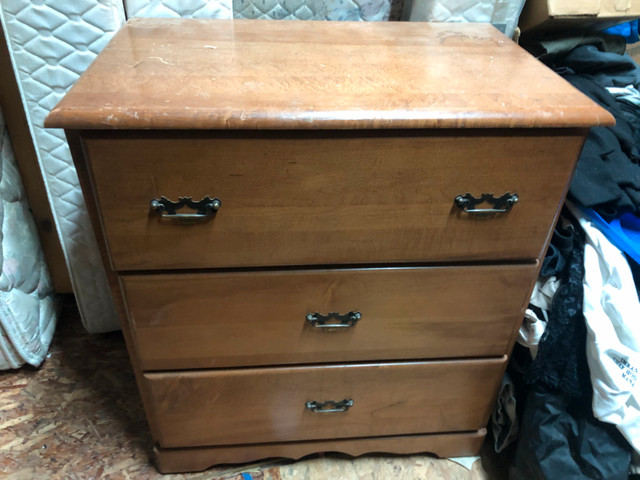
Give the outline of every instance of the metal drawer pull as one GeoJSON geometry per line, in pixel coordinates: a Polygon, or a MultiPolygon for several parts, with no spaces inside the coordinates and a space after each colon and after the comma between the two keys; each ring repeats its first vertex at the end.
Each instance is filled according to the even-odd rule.
{"type": "Polygon", "coordinates": [[[214,215],[221,206],[221,200],[217,198],[211,198],[208,196],[195,203],[190,197],[179,197],[178,201],[174,202],[163,196],[159,199],[155,198],[150,202],[151,209],[160,214],[162,218],[172,218],[182,220],[193,220],[204,219],[214,215]],[[178,213],[175,211],[183,207],[187,207],[197,211],[195,213],[178,213]]]}
{"type": "Polygon", "coordinates": [[[519,198],[516,193],[507,193],[497,198],[495,198],[493,194],[483,194],[478,198],[475,197],[468,193],[464,195],[459,195],[455,197],[455,204],[467,213],[483,214],[492,213],[503,213],[507,212],[518,202],[519,198]],[[488,203],[494,208],[484,209],[478,209],[474,207],[484,202],[488,203]]]}
{"type": "Polygon", "coordinates": [[[345,412],[354,405],[354,401],[351,399],[345,399],[341,401],[331,401],[331,400],[323,402],[311,401],[306,402],[305,406],[309,410],[315,413],[332,413],[345,412]]]}
{"type": "Polygon", "coordinates": [[[319,313],[315,313],[306,315],[306,320],[310,322],[315,328],[344,328],[353,327],[361,319],[362,315],[360,312],[355,312],[351,311],[341,316],[338,312],[331,312],[326,315],[323,315],[319,313]],[[325,323],[328,321],[333,319],[337,320],[341,323],[325,323]]]}

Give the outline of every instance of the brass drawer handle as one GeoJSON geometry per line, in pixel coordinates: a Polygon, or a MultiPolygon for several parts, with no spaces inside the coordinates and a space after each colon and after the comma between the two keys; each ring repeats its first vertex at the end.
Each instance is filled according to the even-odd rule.
{"type": "Polygon", "coordinates": [[[199,220],[207,218],[215,214],[221,206],[221,200],[217,198],[211,198],[208,196],[195,203],[190,197],[179,197],[178,201],[174,202],[163,196],[159,199],[155,198],[150,201],[151,209],[160,214],[162,218],[168,218],[182,220],[199,220]],[[178,213],[175,211],[184,207],[190,208],[197,211],[195,213],[178,213]]]}
{"type": "Polygon", "coordinates": [[[305,407],[314,413],[331,413],[346,412],[349,408],[353,406],[354,402],[352,399],[346,399],[339,401],[331,401],[331,400],[323,402],[311,401],[306,402],[305,407]]]}
{"type": "Polygon", "coordinates": [[[498,213],[503,213],[507,212],[518,202],[519,198],[517,194],[508,192],[496,199],[493,194],[483,194],[478,198],[474,197],[469,192],[464,195],[459,195],[455,197],[455,204],[467,213],[479,214],[498,213]],[[484,209],[479,209],[474,207],[484,202],[488,203],[494,208],[484,209]]]}
{"type": "Polygon", "coordinates": [[[310,322],[314,328],[346,328],[353,327],[361,319],[362,315],[360,312],[355,312],[351,311],[343,315],[342,315],[337,312],[331,312],[326,315],[323,315],[319,313],[307,314],[305,319],[310,322]],[[338,320],[340,323],[326,323],[330,320],[338,320]]]}

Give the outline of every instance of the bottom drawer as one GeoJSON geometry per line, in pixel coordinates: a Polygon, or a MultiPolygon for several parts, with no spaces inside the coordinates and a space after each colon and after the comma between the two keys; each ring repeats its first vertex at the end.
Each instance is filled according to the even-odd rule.
{"type": "Polygon", "coordinates": [[[336,365],[278,368],[254,368],[210,371],[147,373],[144,377],[150,400],[157,441],[161,447],[176,447],[295,441],[301,440],[363,437],[420,433],[466,431],[477,430],[486,424],[493,398],[502,374],[506,357],[500,359],[426,362],[336,365]],[[343,402],[323,407],[314,412],[312,402],[329,402],[343,402]],[[348,408],[343,400],[353,402],[348,408]]]}
{"type": "MultiPolygon", "coordinates": [[[[417,454],[431,453],[441,457],[462,457],[479,455],[486,432],[486,428],[477,431],[449,433],[372,437],[318,441],[309,441],[243,445],[172,448],[155,448],[156,465],[161,473],[172,473],[200,471],[217,464],[233,464],[253,462],[260,459],[279,457],[298,459],[311,454],[325,452],[336,452],[354,456],[370,453],[417,454]]],[[[383,478],[377,475],[373,478],[383,478]]]]}

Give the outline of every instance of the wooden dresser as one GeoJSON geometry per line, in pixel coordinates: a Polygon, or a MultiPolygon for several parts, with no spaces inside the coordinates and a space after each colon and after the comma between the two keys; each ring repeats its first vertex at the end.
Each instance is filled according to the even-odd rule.
{"type": "Polygon", "coordinates": [[[196,470],[218,463],[233,463],[280,456],[296,458],[315,452],[432,452],[443,457],[478,453],[495,395],[588,127],[612,123],[612,117],[488,25],[458,24],[286,22],[136,19],[129,21],[46,120],[47,127],[65,127],[121,318],[123,329],[156,448],[158,468],[164,472],[196,470]]]}

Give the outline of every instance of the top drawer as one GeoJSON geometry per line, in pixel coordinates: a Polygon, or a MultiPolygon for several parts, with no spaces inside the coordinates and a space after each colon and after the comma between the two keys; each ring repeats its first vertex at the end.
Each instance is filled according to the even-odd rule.
{"type": "Polygon", "coordinates": [[[117,270],[231,267],[248,266],[456,261],[539,258],[583,142],[583,131],[513,130],[458,130],[454,131],[398,132],[274,132],[243,134],[231,132],[82,132],[113,267],[117,270]],[[152,200],[163,196],[169,199],[218,197],[223,206],[207,220],[185,222],[163,217],[149,207],[152,200]],[[453,199],[468,192],[474,195],[516,193],[520,201],[507,213],[480,215],[461,211],[453,199]]]}

